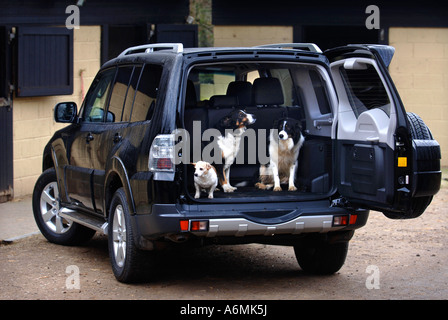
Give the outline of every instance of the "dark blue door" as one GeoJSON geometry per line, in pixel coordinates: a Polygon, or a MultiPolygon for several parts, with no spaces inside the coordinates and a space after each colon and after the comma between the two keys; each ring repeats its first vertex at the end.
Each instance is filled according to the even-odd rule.
{"type": "Polygon", "coordinates": [[[8,27],[0,26],[0,202],[5,202],[11,199],[13,195],[13,140],[12,119],[13,121],[10,94],[10,59],[9,32],[8,27]]]}

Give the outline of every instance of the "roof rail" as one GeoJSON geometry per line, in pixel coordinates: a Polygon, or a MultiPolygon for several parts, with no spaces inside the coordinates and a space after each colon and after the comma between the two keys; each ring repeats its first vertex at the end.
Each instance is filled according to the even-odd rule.
{"type": "Polygon", "coordinates": [[[296,49],[313,52],[316,53],[322,53],[321,49],[315,44],[313,43],[277,43],[279,44],[274,44],[260,45],[255,47],[266,48],[291,48],[296,49]]]}
{"type": "Polygon", "coordinates": [[[148,53],[153,52],[157,50],[170,49],[175,53],[182,53],[183,51],[183,44],[181,43],[156,43],[154,44],[147,44],[128,48],[121,53],[118,57],[122,57],[126,55],[135,53],[144,51],[146,53],[148,53]]]}

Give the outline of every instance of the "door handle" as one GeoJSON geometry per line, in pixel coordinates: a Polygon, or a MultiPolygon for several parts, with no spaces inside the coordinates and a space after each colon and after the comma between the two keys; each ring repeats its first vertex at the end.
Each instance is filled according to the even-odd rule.
{"type": "Polygon", "coordinates": [[[85,140],[86,138],[86,143],[88,143],[93,140],[94,140],[94,138],[90,132],[86,135],[86,136],[85,140]]]}
{"type": "Polygon", "coordinates": [[[320,130],[322,126],[332,126],[333,122],[333,119],[331,118],[327,118],[329,119],[322,119],[314,120],[314,127],[320,130]]]}
{"type": "Polygon", "coordinates": [[[117,132],[114,136],[113,141],[114,143],[118,143],[119,142],[122,140],[122,136],[118,133],[117,132]]]}

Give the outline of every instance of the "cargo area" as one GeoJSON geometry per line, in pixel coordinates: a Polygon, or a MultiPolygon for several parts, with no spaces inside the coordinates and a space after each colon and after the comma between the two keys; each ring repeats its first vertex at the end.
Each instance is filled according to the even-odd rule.
{"type": "MultiPolygon", "coordinates": [[[[216,128],[220,120],[234,110],[242,110],[256,117],[256,122],[248,126],[242,138],[237,159],[230,169],[230,184],[237,188],[234,192],[226,193],[221,189],[214,192],[214,200],[208,199],[204,192],[199,201],[235,200],[246,201],[290,201],[308,198],[314,198],[327,195],[332,190],[332,142],[331,138],[332,110],[326,86],[325,73],[316,65],[303,63],[241,62],[208,64],[196,66],[190,69],[185,95],[184,110],[184,127],[189,134],[190,141],[190,161],[194,162],[205,159],[208,151],[207,147],[213,140],[206,130],[216,128]],[[259,179],[260,165],[269,161],[268,140],[275,121],[283,118],[293,118],[300,122],[305,142],[300,150],[295,178],[296,191],[287,191],[289,186],[282,186],[283,191],[259,190],[255,186],[259,179]]],[[[192,165],[186,165],[186,187],[191,196],[195,192],[193,179],[194,169],[192,165]]]]}

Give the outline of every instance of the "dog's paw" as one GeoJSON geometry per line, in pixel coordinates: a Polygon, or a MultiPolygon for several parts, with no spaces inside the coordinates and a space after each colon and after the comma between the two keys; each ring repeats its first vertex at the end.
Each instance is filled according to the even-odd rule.
{"type": "Polygon", "coordinates": [[[294,186],[289,186],[288,191],[297,191],[297,188],[294,186]]]}
{"type": "Polygon", "coordinates": [[[208,197],[209,199],[213,199],[213,194],[209,194],[208,197]]]}
{"type": "Polygon", "coordinates": [[[196,199],[200,198],[200,195],[199,194],[195,194],[194,198],[196,199]]]}
{"type": "Polygon", "coordinates": [[[265,190],[266,189],[266,185],[262,183],[257,183],[256,182],[255,187],[261,190],[265,190]]]}
{"type": "Polygon", "coordinates": [[[282,188],[279,186],[275,186],[273,190],[274,191],[282,191],[282,188]]]}
{"type": "Polygon", "coordinates": [[[233,191],[237,188],[232,187],[229,185],[224,185],[223,187],[223,191],[226,193],[235,192],[233,191]]]}

